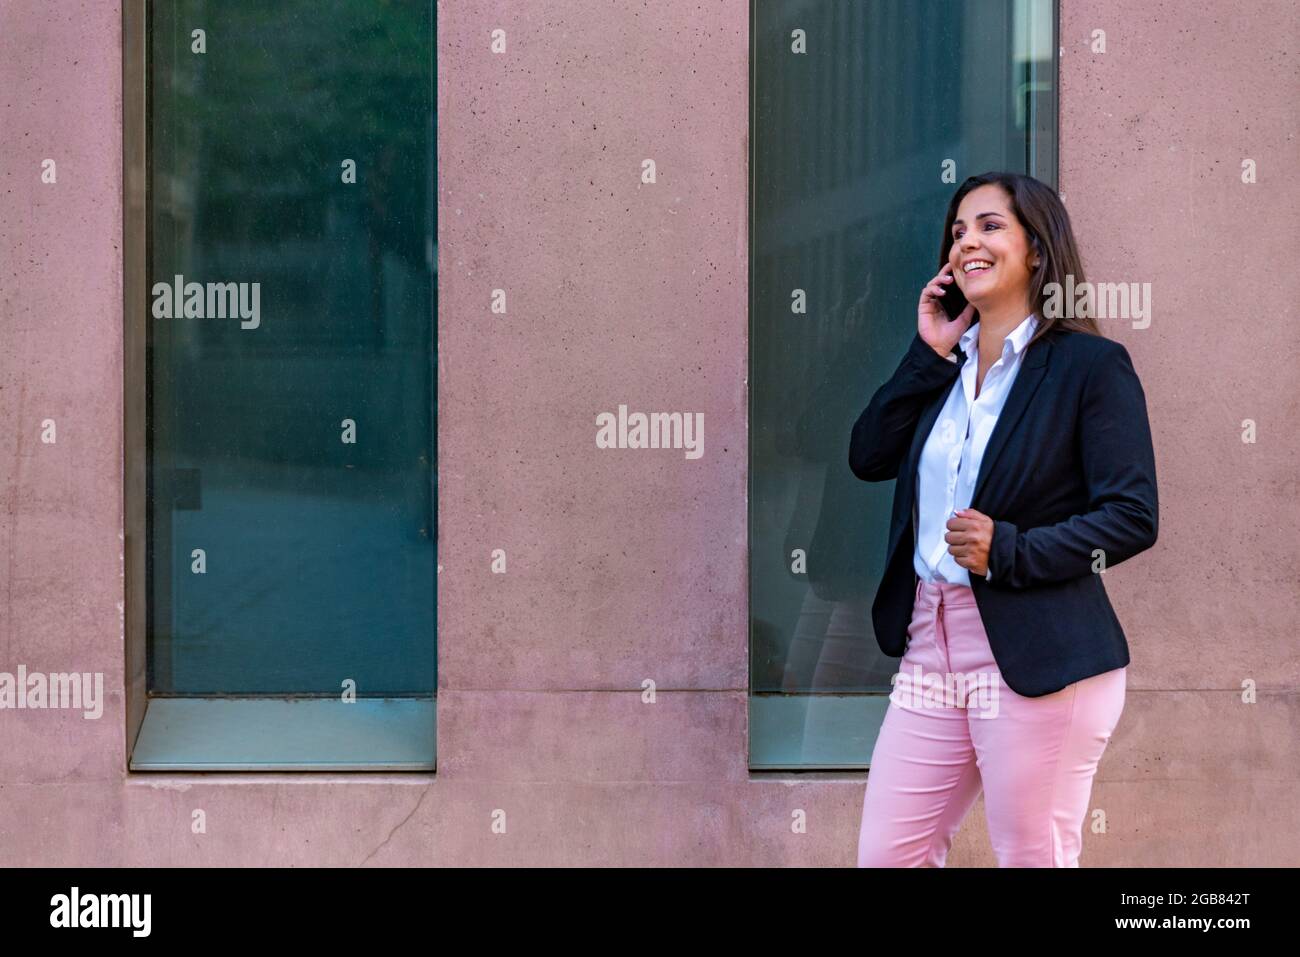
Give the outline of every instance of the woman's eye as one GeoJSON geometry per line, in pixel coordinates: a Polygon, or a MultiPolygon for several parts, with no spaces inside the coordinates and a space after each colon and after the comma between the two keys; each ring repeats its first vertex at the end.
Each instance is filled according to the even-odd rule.
{"type": "MultiPolygon", "coordinates": [[[[995,223],[990,221],[983,224],[986,231],[990,228],[996,229],[1001,228],[1001,224],[995,223]]],[[[953,239],[956,240],[960,239],[964,233],[964,229],[959,228],[953,230],[953,239]]]]}

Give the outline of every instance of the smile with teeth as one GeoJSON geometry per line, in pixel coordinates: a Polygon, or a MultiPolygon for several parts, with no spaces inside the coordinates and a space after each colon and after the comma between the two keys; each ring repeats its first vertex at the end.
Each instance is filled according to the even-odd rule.
{"type": "Polygon", "coordinates": [[[975,272],[981,272],[992,268],[993,263],[983,260],[975,260],[965,264],[963,268],[963,272],[968,275],[975,272]]]}

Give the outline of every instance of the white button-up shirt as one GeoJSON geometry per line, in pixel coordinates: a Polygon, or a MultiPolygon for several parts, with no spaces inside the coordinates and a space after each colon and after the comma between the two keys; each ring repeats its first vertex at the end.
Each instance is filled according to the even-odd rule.
{"type": "Polygon", "coordinates": [[[960,509],[969,507],[984,451],[1020,367],[1025,346],[1039,323],[1032,313],[1003,341],[1002,355],[987,371],[978,396],[974,396],[978,367],[978,322],[974,323],[958,341],[966,360],[924,445],[918,465],[917,490],[914,513],[916,533],[913,568],[923,581],[970,585],[969,571],[955,561],[944,538],[948,531],[946,523],[960,509]]]}

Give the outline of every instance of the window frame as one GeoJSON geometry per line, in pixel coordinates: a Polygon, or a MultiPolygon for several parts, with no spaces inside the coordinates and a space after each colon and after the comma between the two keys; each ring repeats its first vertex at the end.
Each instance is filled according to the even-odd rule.
{"type": "MultiPolygon", "coordinates": [[[[746,422],[748,456],[746,472],[746,589],[747,659],[751,662],[747,678],[747,770],[756,778],[771,774],[868,771],[870,755],[888,709],[888,692],[753,691],[753,647],[752,556],[754,537],[753,437],[754,417],[754,341],[756,300],[754,267],[756,182],[759,151],[756,130],[758,55],[757,14],[760,0],[749,0],[748,88],[747,267],[746,422]],[[808,755],[801,734],[812,713],[819,727],[837,729],[831,737],[834,752],[820,758],[808,755]],[[846,751],[864,755],[863,760],[844,759],[846,751]]],[[[1049,152],[1031,136],[1026,139],[1025,165],[1031,174],[1060,188],[1061,0],[1049,0],[1052,21],[1051,44],[1052,97],[1039,104],[1051,113],[1040,120],[1053,132],[1049,152]]],[[[1020,84],[1017,94],[1029,92],[1032,84],[1020,84]]]]}
{"type": "MultiPolygon", "coordinates": [[[[148,159],[150,108],[148,92],[150,0],[125,0],[122,6],[123,436],[122,496],[124,587],[122,614],[125,726],[123,763],[128,777],[151,772],[399,771],[432,774],[436,769],[436,687],[431,697],[356,698],[355,702],[307,696],[151,696],[148,684],[148,506],[153,490],[148,465],[148,302],[150,253],[148,159]]],[[[438,6],[430,1],[436,45],[438,6]]],[[[436,48],[433,81],[436,85],[436,48]]]]}

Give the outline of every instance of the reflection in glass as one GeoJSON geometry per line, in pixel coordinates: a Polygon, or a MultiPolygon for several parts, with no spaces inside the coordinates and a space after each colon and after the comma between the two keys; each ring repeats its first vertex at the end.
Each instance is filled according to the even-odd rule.
{"type": "Polygon", "coordinates": [[[148,414],[149,428],[149,684],[151,694],[340,694],[345,680],[354,680],[358,696],[432,695],[436,685],[435,179],[434,16],[431,2],[281,0],[266,4],[165,0],[150,5],[149,44],[148,414]],[[188,313],[168,318],[156,283],[174,284],[203,284],[188,313]],[[219,308],[233,287],[244,293],[242,320],[219,308]]]}

